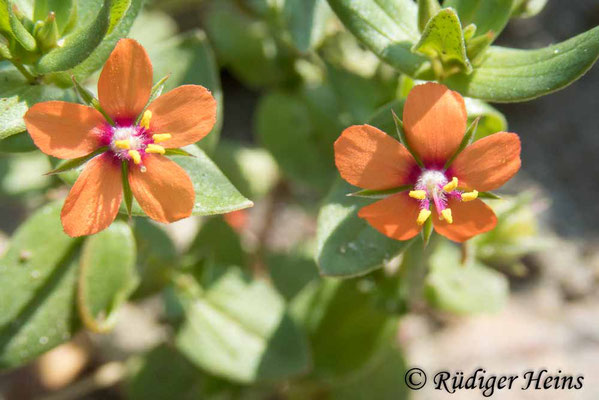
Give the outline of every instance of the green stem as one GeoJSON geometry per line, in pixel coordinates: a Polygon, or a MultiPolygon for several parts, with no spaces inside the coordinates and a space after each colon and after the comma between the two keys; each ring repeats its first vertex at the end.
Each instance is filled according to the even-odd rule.
{"type": "Polygon", "coordinates": [[[32,84],[36,83],[36,77],[31,74],[22,64],[14,60],[10,60],[11,62],[27,80],[28,82],[32,84]]]}

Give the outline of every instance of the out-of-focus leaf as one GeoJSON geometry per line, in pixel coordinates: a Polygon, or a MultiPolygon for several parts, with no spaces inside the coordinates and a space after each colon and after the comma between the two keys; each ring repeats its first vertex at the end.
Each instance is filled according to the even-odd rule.
{"type": "Polygon", "coordinates": [[[43,175],[43,171],[51,167],[48,158],[43,154],[39,152],[34,153],[11,155],[1,159],[6,165],[7,170],[0,175],[0,187],[3,193],[12,195],[16,195],[33,190],[40,190],[46,188],[50,183],[50,178],[43,175]]]}
{"type": "Polygon", "coordinates": [[[545,6],[548,0],[514,0],[513,3],[512,13],[512,17],[523,18],[529,18],[534,16],[541,12],[545,6]]]}
{"type": "Polygon", "coordinates": [[[305,52],[316,46],[324,38],[326,23],[331,13],[329,8],[325,0],[286,0],[283,7],[283,12],[287,28],[290,34],[292,42],[300,52],[305,52]]]}
{"type": "Polygon", "coordinates": [[[321,188],[327,186],[332,177],[332,155],[324,154],[320,146],[313,126],[310,119],[309,109],[299,96],[282,92],[274,92],[263,97],[258,106],[256,121],[256,129],[261,143],[273,156],[281,167],[282,171],[291,178],[321,188]]]}
{"type": "Polygon", "coordinates": [[[238,8],[233,6],[230,1],[221,0],[213,3],[211,7],[206,14],[205,28],[218,57],[219,62],[241,81],[245,84],[252,87],[259,87],[272,85],[283,82],[292,71],[292,65],[288,55],[284,54],[271,35],[268,26],[264,21],[253,18],[246,14],[241,13],[238,8]]]}
{"type": "Polygon", "coordinates": [[[167,284],[170,274],[177,264],[177,254],[175,246],[173,242],[163,229],[156,224],[145,218],[135,218],[134,230],[137,252],[137,274],[140,278],[139,285],[131,297],[144,297],[160,290],[167,284]]]}
{"type": "Polygon", "coordinates": [[[291,300],[310,282],[319,278],[318,270],[314,260],[301,252],[297,250],[287,254],[279,253],[275,253],[267,255],[267,263],[271,278],[275,287],[287,300],[291,300]]]}
{"type": "Polygon", "coordinates": [[[73,0],[34,0],[33,21],[43,21],[49,16],[50,12],[54,12],[59,32],[63,32],[64,28],[68,24],[74,5],[73,0]]]}
{"type": "Polygon", "coordinates": [[[509,20],[514,0],[446,0],[443,4],[444,7],[451,7],[456,10],[463,27],[472,24],[476,24],[476,31],[475,36],[482,36],[491,31],[496,38],[504,28],[509,20]]]}
{"type": "Polygon", "coordinates": [[[432,59],[434,63],[439,62],[442,67],[436,72],[441,77],[447,76],[459,71],[463,71],[468,74],[472,71],[472,67],[466,53],[465,41],[459,19],[453,9],[441,9],[433,18],[428,21],[419,42],[411,49],[415,52],[426,56],[432,59]]]}
{"type": "Polygon", "coordinates": [[[307,342],[302,333],[286,313],[284,301],[266,282],[259,280],[250,280],[235,269],[231,269],[196,298],[186,294],[181,294],[186,316],[185,321],[177,334],[176,347],[194,363],[212,374],[238,382],[272,381],[285,379],[305,372],[310,364],[307,342]]]}
{"type": "Polygon", "coordinates": [[[206,219],[193,242],[188,250],[187,254],[198,259],[207,259],[222,265],[236,265],[241,266],[245,265],[245,261],[244,254],[239,237],[231,227],[221,218],[214,218],[206,219]]]}
{"type": "Polygon", "coordinates": [[[332,188],[330,193],[325,199],[318,216],[316,261],[322,274],[328,276],[338,276],[347,277],[365,274],[382,266],[387,261],[398,255],[407,248],[409,242],[393,240],[383,235],[370,226],[366,221],[358,217],[357,213],[360,208],[374,202],[370,199],[347,197],[348,193],[356,192],[356,188],[339,179],[332,188]]]}
{"type": "Polygon", "coordinates": [[[0,305],[2,311],[0,318],[0,368],[7,368],[21,365],[33,359],[42,353],[70,339],[79,325],[75,309],[75,300],[77,269],[78,264],[74,258],[74,248],[79,241],[64,235],[60,221],[61,204],[52,203],[41,208],[34,214],[16,231],[6,252],[0,259],[0,305]]]}
{"type": "Polygon", "coordinates": [[[292,316],[308,330],[313,356],[313,373],[317,378],[330,383],[345,381],[355,375],[372,362],[380,351],[382,346],[386,347],[396,331],[397,318],[380,308],[376,302],[377,289],[373,281],[368,278],[341,281],[329,279],[319,282],[315,281],[303,290],[294,300],[292,306],[292,316]]]}
{"type": "Polygon", "coordinates": [[[435,307],[442,310],[463,314],[487,312],[496,312],[502,309],[506,302],[509,294],[508,282],[504,275],[474,260],[462,265],[459,248],[447,241],[442,241],[435,250],[430,259],[430,272],[426,279],[425,295],[430,303],[435,307]]]}
{"type": "Polygon", "coordinates": [[[42,74],[51,72],[64,71],[77,65],[86,59],[101,42],[108,29],[112,12],[114,7],[118,9],[118,5],[124,0],[118,0],[113,2],[105,1],[95,20],[88,24],[79,28],[64,38],[63,44],[41,57],[36,66],[37,71],[42,74]]]}
{"type": "Polygon", "coordinates": [[[32,140],[30,136],[27,132],[21,132],[21,133],[10,136],[4,140],[0,140],[0,153],[19,153],[32,151],[37,149],[32,140]]]}
{"type": "Polygon", "coordinates": [[[464,98],[468,115],[468,120],[469,124],[473,122],[475,118],[481,117],[480,118],[474,140],[479,139],[494,133],[505,131],[508,129],[507,121],[504,115],[499,111],[487,103],[480,100],[469,98],[464,98]]]}
{"type": "Polygon", "coordinates": [[[105,230],[88,238],[83,246],[80,263],[81,263],[78,287],[78,308],[81,319],[87,328],[96,332],[105,332],[111,330],[116,323],[119,309],[127,299],[138,282],[135,267],[135,258],[136,254],[135,241],[130,227],[124,221],[115,221],[105,230]]]}
{"type": "Polygon", "coordinates": [[[215,162],[223,172],[240,191],[243,195],[256,200],[267,194],[275,184],[279,177],[279,173],[277,165],[273,158],[268,152],[261,148],[247,147],[235,142],[222,140],[214,151],[213,158],[215,162]]]}

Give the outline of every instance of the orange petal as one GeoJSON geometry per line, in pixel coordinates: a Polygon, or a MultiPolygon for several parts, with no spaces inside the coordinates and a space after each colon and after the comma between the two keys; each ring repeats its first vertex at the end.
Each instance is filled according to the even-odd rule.
{"type": "Polygon", "coordinates": [[[151,92],[153,75],[151,62],[145,50],[137,41],[130,39],[121,39],[118,43],[105,64],[98,81],[98,95],[101,106],[114,119],[124,118],[129,119],[135,119],[140,113],[148,102],[151,92]]]}
{"type": "Polygon", "coordinates": [[[407,240],[418,234],[421,228],[416,221],[420,210],[418,201],[410,198],[406,192],[402,192],[388,197],[360,209],[358,213],[359,217],[367,220],[369,224],[380,232],[389,237],[398,240],[407,240]]]}
{"type": "Polygon", "coordinates": [[[77,104],[59,101],[49,101],[36,104],[29,109],[24,117],[26,127],[36,146],[44,153],[62,159],[68,159],[80,157],[90,153],[98,148],[101,134],[100,128],[105,121],[102,115],[93,108],[77,104]]]}
{"type": "Polygon", "coordinates": [[[163,223],[170,223],[190,216],[195,202],[195,194],[192,182],[186,172],[178,165],[164,156],[149,154],[142,160],[147,172],[142,172],[138,166],[131,166],[129,176],[129,181],[133,194],[143,210],[150,218],[163,223]]]}
{"type": "Polygon", "coordinates": [[[403,120],[407,141],[413,150],[427,166],[433,166],[443,167],[444,163],[453,155],[459,146],[467,128],[467,114],[464,101],[459,93],[449,90],[446,86],[435,83],[427,83],[414,87],[409,94],[404,105],[403,120]]]}
{"type": "Polygon", "coordinates": [[[336,165],[343,179],[355,186],[366,189],[377,190],[392,188],[408,184],[411,176],[417,166],[414,159],[403,145],[375,127],[368,125],[356,125],[345,129],[334,145],[336,165]]]}
{"type": "Polygon", "coordinates": [[[452,210],[453,223],[449,224],[444,220],[439,219],[437,212],[432,212],[433,223],[435,231],[451,240],[458,242],[463,242],[471,238],[476,235],[486,232],[494,228],[497,222],[497,219],[492,209],[479,199],[468,202],[462,202],[457,199],[450,198],[448,202],[448,207],[452,210]]]}
{"type": "Polygon", "coordinates": [[[148,108],[152,113],[150,124],[150,130],[154,133],[171,133],[172,138],[160,143],[165,148],[176,148],[197,142],[211,131],[216,121],[216,101],[208,89],[198,85],[184,85],[160,96],[150,104],[148,108]]]}
{"type": "Polygon", "coordinates": [[[480,191],[486,191],[493,190],[501,186],[516,174],[520,168],[521,164],[520,156],[521,146],[518,135],[513,133],[499,132],[491,135],[477,141],[462,151],[454,161],[448,171],[449,175],[457,177],[461,186],[480,191]]]}
{"type": "Polygon", "coordinates": [[[75,237],[94,234],[108,227],[114,220],[118,212],[122,196],[121,167],[110,155],[104,154],[90,160],[68,194],[61,212],[61,218],[64,230],[68,235],[75,237]]]}

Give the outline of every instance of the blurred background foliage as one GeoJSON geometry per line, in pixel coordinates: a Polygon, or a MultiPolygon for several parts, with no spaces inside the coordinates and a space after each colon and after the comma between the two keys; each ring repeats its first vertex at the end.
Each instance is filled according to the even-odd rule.
{"type": "MultiPolygon", "coordinates": [[[[358,209],[374,200],[345,196],[357,190],[339,179],[333,160],[333,142],[347,125],[369,123],[395,135],[391,109],[401,116],[404,100],[411,87],[422,79],[440,80],[465,95],[470,122],[480,116],[477,139],[509,127],[502,111],[516,109],[487,103],[525,101],[555,91],[577,80],[599,56],[598,28],[541,50],[509,50],[491,45],[510,20],[522,31],[543,8],[545,1],[494,0],[494,9],[473,8],[472,1],[446,0],[442,10],[436,1],[387,0],[147,0],[0,0],[0,230],[0,247],[6,250],[0,261],[0,360],[7,399],[47,395],[51,398],[212,399],[408,399],[402,376],[406,363],[402,343],[397,339],[398,323],[407,314],[421,314],[440,322],[449,316],[499,312],[508,304],[510,282],[517,285],[535,277],[538,267],[531,255],[555,243],[538,214],[546,208],[544,197],[525,176],[511,185],[502,199],[489,201],[500,219],[496,229],[460,246],[434,235],[426,247],[420,237],[403,243],[382,236],[356,215],[358,209]],[[64,235],[58,218],[64,195],[79,172],[43,175],[58,163],[34,149],[21,118],[31,104],[52,99],[76,100],[71,75],[94,92],[99,70],[118,39],[127,35],[144,45],[153,63],[155,81],[168,75],[164,92],[182,84],[202,84],[211,90],[219,104],[218,122],[210,135],[191,150],[197,158],[178,160],[192,176],[202,209],[193,210],[198,217],[165,227],[138,216],[128,222],[125,214],[103,233],[75,240],[64,235]],[[27,387],[17,384],[34,376],[34,384],[27,387]]],[[[534,146],[525,130],[513,129],[523,136],[525,153],[534,146]]],[[[522,48],[539,47],[526,43],[516,43],[522,48]]]]}

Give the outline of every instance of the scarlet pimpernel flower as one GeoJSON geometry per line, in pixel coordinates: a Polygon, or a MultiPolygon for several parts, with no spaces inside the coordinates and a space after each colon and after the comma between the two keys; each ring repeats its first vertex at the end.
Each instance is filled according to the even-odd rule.
{"type": "Polygon", "coordinates": [[[342,177],[351,184],[372,191],[390,191],[389,196],[359,210],[359,217],[366,219],[372,226],[385,235],[398,240],[407,240],[418,234],[427,220],[431,218],[436,232],[454,241],[463,242],[476,235],[493,229],[497,222],[496,216],[488,206],[478,198],[479,193],[490,191],[501,186],[517,173],[520,167],[520,140],[515,133],[500,132],[490,135],[464,147],[463,141],[467,128],[467,114],[463,98],[443,85],[435,83],[427,83],[413,88],[405,102],[403,116],[403,126],[407,148],[398,141],[376,128],[368,125],[352,126],[346,129],[335,143],[335,163],[342,177]]]}
{"type": "Polygon", "coordinates": [[[117,216],[123,196],[123,182],[128,183],[131,192],[145,213],[154,220],[165,223],[173,222],[191,215],[195,200],[194,188],[190,178],[180,166],[165,156],[168,150],[197,142],[210,132],[216,121],[216,102],[210,91],[200,85],[183,85],[160,96],[147,105],[151,95],[153,75],[151,62],[144,48],[133,39],[122,39],[117,44],[102,70],[98,84],[98,100],[104,115],[94,107],[60,101],[52,101],[39,103],[30,108],[24,117],[27,129],[37,147],[46,154],[62,159],[73,159],[93,154],[67,196],[61,214],[61,219],[65,232],[73,237],[93,234],[107,228],[117,216]],[[121,179],[123,171],[127,172],[126,179],[121,179]]]}

